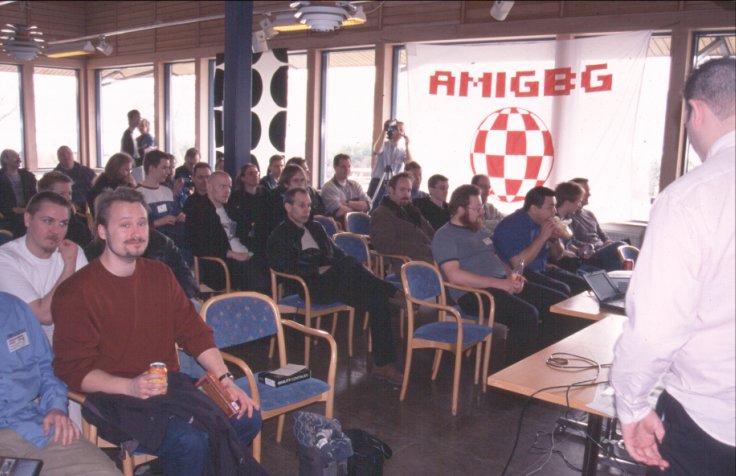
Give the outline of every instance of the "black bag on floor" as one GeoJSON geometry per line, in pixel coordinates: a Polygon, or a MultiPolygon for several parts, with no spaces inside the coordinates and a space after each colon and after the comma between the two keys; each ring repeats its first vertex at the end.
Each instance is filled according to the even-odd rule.
{"type": "Polygon", "coordinates": [[[387,444],[376,437],[360,429],[345,429],[344,434],[350,438],[353,450],[353,455],[348,458],[348,476],[382,476],[384,460],[392,458],[392,450],[387,444]]]}

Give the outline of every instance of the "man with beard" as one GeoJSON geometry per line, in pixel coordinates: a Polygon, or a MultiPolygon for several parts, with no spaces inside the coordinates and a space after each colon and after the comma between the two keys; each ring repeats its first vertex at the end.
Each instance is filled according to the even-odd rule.
{"type": "Polygon", "coordinates": [[[420,212],[411,202],[412,185],[413,177],[409,172],[402,172],[392,177],[388,184],[388,195],[383,197],[380,205],[375,209],[371,215],[369,231],[372,245],[380,253],[403,255],[407,256],[413,260],[432,262],[431,240],[434,235],[434,230],[420,212]]]}
{"type": "Polygon", "coordinates": [[[72,213],[72,204],[59,194],[49,191],[42,191],[31,198],[24,214],[24,219],[27,230],[27,234],[0,247],[0,290],[14,295],[27,303],[42,326],[47,336],[51,341],[54,329],[51,311],[51,301],[59,285],[76,271],[86,265],[87,261],[83,252],[77,244],[65,238],[72,213]]]}
{"type": "MultiPolygon", "coordinates": [[[[493,241],[490,236],[482,227],[482,206],[479,189],[473,185],[463,185],[454,190],[449,203],[450,221],[436,232],[432,244],[433,257],[440,267],[445,280],[453,284],[485,289],[493,295],[495,303],[495,321],[506,325],[508,329],[506,348],[506,365],[510,365],[536,351],[541,319],[543,337],[540,343],[545,343],[557,337],[558,330],[549,309],[552,304],[564,300],[565,296],[553,290],[527,282],[504,265],[496,255],[493,241]]],[[[451,296],[468,314],[478,314],[475,294],[450,289],[451,296]]],[[[484,303],[485,308],[489,309],[489,303],[484,303]]]]}
{"type": "Polygon", "coordinates": [[[234,381],[214,343],[212,331],[203,321],[167,266],[142,257],[148,243],[149,227],[147,207],[141,194],[125,186],[99,196],[97,203],[97,236],[106,243],[103,254],[60,286],[53,300],[52,309],[57,325],[54,343],[56,357],[53,364],[56,373],[72,390],[86,392],[98,410],[96,422],[103,434],[119,434],[118,442],[136,440],[139,450],[160,457],[165,475],[202,475],[209,461],[212,474],[261,474],[247,447],[260,429],[261,421],[257,406],[234,381]],[[239,405],[239,412],[230,419],[208,398],[202,399],[189,377],[180,373],[175,344],[179,345],[222,383],[231,399],[239,405]],[[167,380],[147,371],[151,362],[163,362],[168,370],[167,380]]]}

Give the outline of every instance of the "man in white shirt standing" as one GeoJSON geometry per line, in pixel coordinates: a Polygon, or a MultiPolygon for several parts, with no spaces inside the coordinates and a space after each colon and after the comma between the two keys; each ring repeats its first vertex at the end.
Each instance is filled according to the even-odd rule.
{"type": "Polygon", "coordinates": [[[72,204],[62,196],[46,190],[35,195],[29,200],[24,216],[27,234],[0,247],[0,290],[14,295],[27,303],[40,323],[50,342],[53,335],[53,321],[51,313],[51,301],[58,285],[87,263],[84,253],[78,245],[65,238],[72,210],[72,204]]]}
{"type": "Polygon", "coordinates": [[[733,295],[736,284],[735,234],[736,80],[736,59],[722,58],[705,63],[690,75],[684,90],[687,113],[686,128],[691,144],[705,163],[668,187],[658,198],[652,210],[648,230],[627,295],[628,320],[616,346],[611,378],[616,394],[617,413],[621,421],[626,448],[636,460],[654,467],[655,474],[688,475],[735,475],[736,455],[736,303],[733,295]],[[657,404],[656,414],[646,400],[660,378],[665,389],[657,404]]]}

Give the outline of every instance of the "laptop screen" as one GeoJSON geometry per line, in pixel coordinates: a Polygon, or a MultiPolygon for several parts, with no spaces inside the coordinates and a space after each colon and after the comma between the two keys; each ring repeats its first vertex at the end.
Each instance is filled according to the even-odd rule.
{"type": "Polygon", "coordinates": [[[597,271],[592,273],[588,273],[585,278],[589,285],[600,301],[604,301],[618,295],[619,293],[618,289],[612,284],[609,278],[604,271],[597,271]]]}

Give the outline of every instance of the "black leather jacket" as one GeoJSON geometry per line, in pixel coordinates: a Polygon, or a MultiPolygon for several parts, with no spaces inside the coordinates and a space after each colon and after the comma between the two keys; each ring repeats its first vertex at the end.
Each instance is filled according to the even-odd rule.
{"type": "Polygon", "coordinates": [[[288,218],[276,227],[268,239],[267,250],[270,266],[277,271],[297,275],[305,279],[309,286],[309,281],[318,277],[320,266],[333,265],[337,260],[346,257],[343,251],[338,248],[327,235],[321,225],[311,220],[305,223],[305,227],[311,234],[318,245],[320,250],[312,249],[302,250],[301,241],[305,229],[299,227],[288,218]]]}

